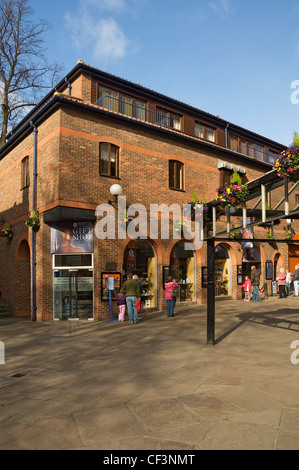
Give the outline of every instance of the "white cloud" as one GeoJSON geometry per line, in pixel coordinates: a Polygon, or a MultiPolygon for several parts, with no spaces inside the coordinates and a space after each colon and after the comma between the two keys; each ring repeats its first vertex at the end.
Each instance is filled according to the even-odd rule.
{"type": "Polygon", "coordinates": [[[114,18],[110,17],[104,17],[104,10],[118,10],[125,8],[125,0],[80,0],[80,6],[77,12],[67,12],[65,18],[67,26],[71,33],[73,44],[80,52],[84,54],[84,48],[88,48],[88,54],[95,61],[103,61],[107,62],[125,57],[129,49],[130,42],[126,37],[124,32],[114,18]]]}
{"type": "Polygon", "coordinates": [[[209,4],[209,5],[213,10],[215,13],[220,14],[224,16],[227,16],[233,13],[234,11],[232,4],[232,0],[216,0],[210,3],[209,4]]]}

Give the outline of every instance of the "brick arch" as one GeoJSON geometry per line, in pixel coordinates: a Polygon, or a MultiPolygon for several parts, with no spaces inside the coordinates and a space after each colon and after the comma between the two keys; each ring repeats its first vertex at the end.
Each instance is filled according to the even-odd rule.
{"type": "Polygon", "coordinates": [[[31,275],[30,252],[30,247],[27,239],[24,238],[19,241],[17,248],[16,255],[16,311],[15,309],[16,316],[30,316],[31,310],[31,275]]]}
{"type": "MultiPolygon", "coordinates": [[[[164,248],[162,242],[158,239],[154,239],[146,238],[145,241],[148,241],[152,246],[155,252],[156,257],[157,259],[157,263],[159,264],[163,263],[164,255],[164,248]]],[[[132,240],[131,238],[127,237],[121,244],[118,251],[118,263],[122,265],[123,261],[125,250],[127,246],[132,240]]]]}

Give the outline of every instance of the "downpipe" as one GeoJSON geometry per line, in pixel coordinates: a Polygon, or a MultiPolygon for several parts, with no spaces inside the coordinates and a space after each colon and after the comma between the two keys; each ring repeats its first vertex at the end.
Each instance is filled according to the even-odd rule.
{"type": "MultiPolygon", "coordinates": [[[[32,228],[32,236],[31,265],[32,287],[32,321],[36,321],[36,312],[37,308],[36,305],[36,263],[35,259],[36,243],[36,233],[32,228]]],[[[32,207],[33,212],[36,208],[36,189],[37,167],[37,129],[34,125],[32,121],[30,121],[30,124],[33,129],[34,137],[34,142],[33,165],[33,186],[32,207]]]]}

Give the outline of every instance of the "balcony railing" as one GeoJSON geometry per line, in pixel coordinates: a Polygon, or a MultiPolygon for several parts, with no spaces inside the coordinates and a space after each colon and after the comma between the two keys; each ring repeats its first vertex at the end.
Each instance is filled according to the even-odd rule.
{"type": "Polygon", "coordinates": [[[250,145],[246,145],[244,144],[234,149],[232,149],[232,150],[243,154],[272,165],[275,165],[278,155],[273,153],[274,152],[269,152],[262,150],[250,145]]]}
{"type": "MultiPolygon", "coordinates": [[[[140,104],[133,103],[130,99],[124,97],[121,99],[117,97],[109,95],[102,95],[95,103],[95,104],[113,112],[117,113],[149,123],[157,125],[161,127],[171,129],[169,128],[177,129],[176,125],[172,123],[170,115],[163,111],[162,110],[154,111],[140,104]]],[[[231,150],[251,157],[257,160],[262,161],[271,165],[275,165],[278,155],[272,152],[268,152],[253,146],[244,144],[231,150]]]]}
{"type": "Polygon", "coordinates": [[[133,103],[125,99],[121,99],[108,95],[104,95],[97,100],[95,104],[111,111],[119,113],[129,117],[135,118],[148,123],[157,125],[166,128],[170,129],[170,118],[167,114],[162,111],[154,111],[144,106],[133,103]]]}

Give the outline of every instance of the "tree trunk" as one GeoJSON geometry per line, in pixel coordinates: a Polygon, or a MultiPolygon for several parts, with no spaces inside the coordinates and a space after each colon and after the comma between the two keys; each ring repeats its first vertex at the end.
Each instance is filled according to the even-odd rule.
{"type": "Polygon", "coordinates": [[[2,109],[2,126],[0,140],[0,147],[1,147],[5,144],[6,140],[7,131],[8,125],[8,107],[5,103],[1,105],[2,109]]]}

